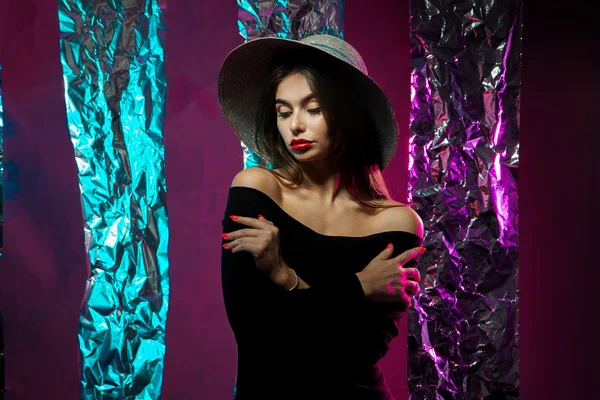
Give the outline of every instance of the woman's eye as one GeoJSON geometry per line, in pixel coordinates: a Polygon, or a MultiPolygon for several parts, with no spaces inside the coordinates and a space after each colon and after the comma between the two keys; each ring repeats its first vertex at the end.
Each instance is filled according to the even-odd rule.
{"type": "Polygon", "coordinates": [[[317,114],[321,112],[321,109],[319,108],[315,108],[307,110],[309,113],[313,114],[317,114]]]}
{"type": "Polygon", "coordinates": [[[289,112],[279,112],[277,117],[284,118],[288,117],[291,113],[289,112]]]}

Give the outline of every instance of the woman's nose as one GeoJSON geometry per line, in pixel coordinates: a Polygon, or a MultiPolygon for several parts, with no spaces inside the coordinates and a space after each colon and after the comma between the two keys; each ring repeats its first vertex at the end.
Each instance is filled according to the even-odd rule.
{"type": "Polygon", "coordinates": [[[305,127],[304,120],[301,112],[294,112],[292,115],[291,123],[290,128],[291,131],[296,134],[304,131],[305,127]]]}

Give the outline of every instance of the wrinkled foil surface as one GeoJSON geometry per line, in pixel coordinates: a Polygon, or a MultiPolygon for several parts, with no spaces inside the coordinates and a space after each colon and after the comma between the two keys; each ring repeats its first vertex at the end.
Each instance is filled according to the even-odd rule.
{"type": "Polygon", "coordinates": [[[518,154],[522,9],[522,0],[490,0],[442,3],[425,0],[411,0],[411,23],[412,99],[409,171],[409,191],[415,208],[424,221],[426,253],[420,259],[422,291],[415,297],[414,308],[409,314],[409,399],[517,399],[519,383],[518,362],[518,224],[516,174],[519,158],[518,154]]]}
{"type": "Polygon", "coordinates": [[[343,0],[258,0],[252,1],[238,0],[238,25],[240,33],[247,41],[258,37],[275,36],[292,39],[300,39],[313,34],[328,34],[343,38],[343,0]]]}
{"type": "Polygon", "coordinates": [[[93,2],[81,0],[58,0],[59,10],[61,61],[63,66],[68,126],[75,152],[82,201],[86,249],[89,255],[90,273],[80,314],[78,335],[81,360],[81,399],[156,399],[160,397],[165,346],[165,331],[169,294],[167,247],[168,238],[163,130],[166,89],[163,48],[165,35],[163,10],[166,6],[165,0],[147,0],[93,2]]]}
{"type": "MultiPolygon", "coordinates": [[[[252,1],[238,0],[238,26],[240,34],[246,41],[261,37],[274,36],[290,39],[300,39],[313,34],[329,34],[343,39],[343,11],[344,0],[258,0],[252,1]]],[[[243,143],[241,143],[243,153],[244,169],[261,165],[272,169],[272,165],[264,161],[243,143]]]]}

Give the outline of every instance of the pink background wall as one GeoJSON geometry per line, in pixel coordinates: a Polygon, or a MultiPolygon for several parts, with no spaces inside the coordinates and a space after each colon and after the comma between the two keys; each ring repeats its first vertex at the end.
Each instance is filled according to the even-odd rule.
{"type": "Polygon", "coordinates": [[[163,399],[168,400],[195,398],[230,399],[235,378],[236,351],[234,338],[227,322],[222,300],[220,280],[221,223],[229,185],[235,173],[243,167],[242,152],[240,145],[221,116],[218,104],[216,82],[220,63],[231,49],[243,41],[237,30],[237,7],[234,1],[217,2],[184,0],[169,5],[167,22],[168,30],[166,58],[168,87],[167,100],[166,147],[169,223],[171,232],[169,250],[171,285],[171,298],[167,326],[167,349],[163,385],[163,399]]]}
{"type": "MultiPolygon", "coordinates": [[[[366,7],[364,2],[345,1],[344,27],[345,39],[356,47],[366,62],[370,75],[385,91],[393,105],[400,131],[399,143],[394,159],[383,172],[393,197],[398,201],[407,202],[408,172],[408,154],[410,91],[409,16],[408,1],[385,0],[378,2],[379,7],[366,7]]],[[[389,351],[382,363],[386,376],[386,380],[397,400],[407,399],[407,317],[400,321],[400,335],[393,341],[389,351]]]]}
{"type": "Polygon", "coordinates": [[[59,55],[59,37],[56,2],[38,0],[0,1],[0,62],[3,67],[2,91],[6,122],[13,125],[6,128],[4,154],[5,164],[4,241],[4,253],[0,260],[0,306],[4,319],[7,400],[24,399],[79,399],[77,326],[79,309],[87,276],[81,205],[73,149],[67,128],[61,65],[59,55]]]}

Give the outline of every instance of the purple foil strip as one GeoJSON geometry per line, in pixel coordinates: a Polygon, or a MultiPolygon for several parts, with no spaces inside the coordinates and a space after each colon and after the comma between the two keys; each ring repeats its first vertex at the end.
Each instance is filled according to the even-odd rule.
{"type": "Polygon", "coordinates": [[[522,6],[522,0],[447,2],[411,0],[411,21],[412,99],[409,171],[409,192],[415,208],[424,221],[426,253],[421,258],[422,291],[415,297],[414,308],[409,314],[409,399],[517,399],[519,382],[518,363],[518,219],[516,177],[518,156],[522,6]]]}

